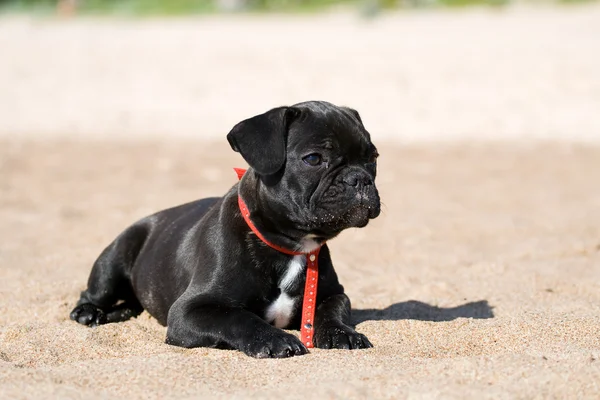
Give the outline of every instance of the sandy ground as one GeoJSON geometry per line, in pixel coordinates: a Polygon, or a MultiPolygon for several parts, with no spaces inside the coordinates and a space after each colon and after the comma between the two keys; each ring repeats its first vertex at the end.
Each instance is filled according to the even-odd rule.
{"type": "Polygon", "coordinates": [[[376,348],[365,351],[314,351],[308,356],[287,360],[253,360],[238,352],[199,349],[187,350],[163,345],[165,329],[145,313],[135,320],[89,329],[67,319],[69,312],[85,284],[93,259],[126,225],[152,211],[200,197],[223,193],[236,179],[230,167],[242,163],[223,143],[138,143],[130,145],[42,142],[1,142],[0,251],[0,398],[98,398],[233,397],[306,398],[306,389],[316,398],[458,398],[597,398],[600,388],[600,191],[600,148],[552,144],[521,145],[507,144],[400,146],[382,144],[379,186],[385,206],[383,214],[365,229],[349,231],[331,243],[336,269],[352,300],[359,330],[368,335],[376,348]]]}
{"type": "Polygon", "coordinates": [[[600,390],[600,141],[600,9],[598,5],[558,9],[513,9],[502,12],[405,13],[363,22],[348,14],[311,18],[207,18],[174,21],[38,20],[21,17],[0,17],[0,348],[0,398],[332,398],[523,398],[598,399],[600,390]],[[331,243],[336,269],[353,302],[358,329],[369,336],[376,348],[364,351],[313,351],[310,355],[287,360],[253,360],[237,352],[169,347],[164,344],[165,329],[145,313],[133,321],[88,329],[67,319],[97,255],[127,224],[151,212],[197,198],[221,194],[236,181],[231,167],[245,165],[228,147],[223,135],[239,120],[272,107],[315,97],[357,107],[381,152],[379,186],[385,207],[382,215],[365,229],[348,231],[331,243]]]}
{"type": "Polygon", "coordinates": [[[314,99],[352,106],[359,110],[370,129],[380,136],[396,140],[431,140],[463,138],[537,138],[569,140],[598,140],[600,131],[600,4],[554,8],[511,8],[504,10],[481,10],[387,14],[378,19],[365,20],[350,12],[316,17],[273,16],[269,17],[214,17],[172,20],[41,20],[15,16],[0,19],[0,136],[30,136],[49,135],[115,138],[182,136],[218,139],[244,116],[255,115],[275,106],[314,99]]]}

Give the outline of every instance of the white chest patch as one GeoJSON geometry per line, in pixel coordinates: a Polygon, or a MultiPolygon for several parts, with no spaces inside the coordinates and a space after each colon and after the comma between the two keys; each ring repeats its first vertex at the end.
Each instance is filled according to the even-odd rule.
{"type": "Polygon", "coordinates": [[[315,250],[319,247],[321,246],[318,242],[314,240],[316,236],[312,234],[307,234],[301,241],[300,251],[307,253],[311,252],[315,250]]]}
{"type": "Polygon", "coordinates": [[[283,291],[279,296],[267,309],[266,313],[265,318],[267,322],[272,323],[275,327],[280,328],[284,328],[289,324],[292,314],[296,300],[296,299],[289,296],[283,291]]]}
{"type": "Polygon", "coordinates": [[[278,285],[281,291],[281,293],[274,302],[269,305],[265,314],[265,320],[278,328],[285,328],[290,322],[298,297],[290,297],[286,292],[299,277],[303,270],[306,262],[306,255],[299,255],[293,257],[288,266],[286,273],[281,279],[278,285]]]}
{"type": "Polygon", "coordinates": [[[281,279],[278,286],[284,292],[288,291],[296,280],[298,279],[304,268],[306,263],[306,255],[297,255],[292,258],[288,265],[287,270],[285,274],[281,279]]]}

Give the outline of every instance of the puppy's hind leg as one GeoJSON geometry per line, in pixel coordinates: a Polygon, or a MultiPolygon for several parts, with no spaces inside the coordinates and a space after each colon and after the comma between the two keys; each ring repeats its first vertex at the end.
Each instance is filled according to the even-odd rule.
{"type": "Polygon", "coordinates": [[[116,238],[100,255],[94,264],[88,282],[88,288],[82,292],[77,305],[70,314],[71,319],[83,325],[94,326],[108,323],[125,321],[140,314],[144,310],[137,299],[130,282],[131,269],[148,235],[148,228],[143,225],[133,225],[116,238]]]}

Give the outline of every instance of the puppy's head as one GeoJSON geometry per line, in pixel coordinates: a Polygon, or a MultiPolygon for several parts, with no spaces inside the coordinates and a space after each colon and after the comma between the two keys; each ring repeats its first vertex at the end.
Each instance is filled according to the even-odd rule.
{"type": "Polygon", "coordinates": [[[358,112],[349,108],[339,107],[326,102],[311,101],[288,107],[280,107],[238,123],[226,137],[233,149],[239,152],[257,175],[259,184],[258,189],[263,204],[271,216],[288,224],[285,228],[298,230],[306,236],[325,240],[330,239],[346,228],[363,226],[380,214],[380,199],[375,183],[378,153],[361,121],[358,112]]]}

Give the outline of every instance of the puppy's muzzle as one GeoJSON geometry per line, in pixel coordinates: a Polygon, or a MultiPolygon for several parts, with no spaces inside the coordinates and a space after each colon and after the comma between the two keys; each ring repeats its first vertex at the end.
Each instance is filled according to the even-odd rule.
{"type": "Polygon", "coordinates": [[[374,218],[379,215],[380,203],[378,192],[374,184],[373,176],[366,171],[359,169],[352,169],[341,178],[342,183],[345,187],[345,191],[347,196],[349,195],[351,199],[350,204],[354,207],[359,207],[368,210],[368,218],[374,218]]]}
{"type": "Polygon", "coordinates": [[[355,188],[357,191],[361,192],[368,186],[373,185],[373,180],[369,174],[365,172],[358,170],[353,170],[345,175],[342,179],[343,183],[348,186],[355,188]]]}

